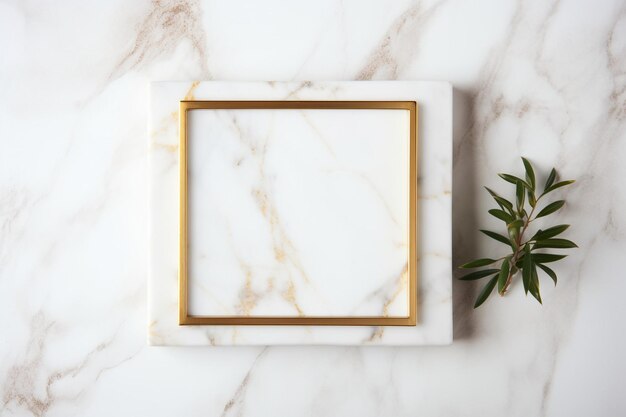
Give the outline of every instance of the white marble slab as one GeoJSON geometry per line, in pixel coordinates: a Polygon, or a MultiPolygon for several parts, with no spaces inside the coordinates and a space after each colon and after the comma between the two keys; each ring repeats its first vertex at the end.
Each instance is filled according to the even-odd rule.
{"type": "MultiPolygon", "coordinates": [[[[241,83],[208,82],[164,82],[152,84],[150,127],[151,233],[150,315],[149,340],[152,344],[180,345],[225,344],[374,344],[387,345],[442,344],[451,342],[451,86],[440,82],[241,83]],[[178,102],[182,99],[213,100],[410,100],[419,102],[419,263],[418,326],[411,327],[239,326],[179,326],[178,321],[178,102]]],[[[189,311],[191,315],[366,316],[407,316],[408,292],[406,268],[408,205],[408,112],[400,110],[194,110],[189,113],[189,311]]]]}

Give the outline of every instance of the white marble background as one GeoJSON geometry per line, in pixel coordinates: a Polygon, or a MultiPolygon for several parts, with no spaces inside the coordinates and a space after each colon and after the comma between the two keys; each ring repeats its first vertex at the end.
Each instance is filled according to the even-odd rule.
{"type": "Polygon", "coordinates": [[[0,3],[0,356],[0,416],[107,416],[111,415],[192,416],[416,416],[617,416],[625,414],[626,346],[623,255],[626,251],[625,179],[626,139],[626,3],[622,1],[407,1],[225,2],[135,1],[86,2],[77,1],[0,3]],[[564,177],[577,178],[561,220],[574,224],[570,235],[581,247],[557,268],[561,281],[555,290],[544,284],[544,307],[525,297],[518,285],[506,299],[492,299],[478,311],[470,310],[476,288],[455,282],[455,344],[444,348],[148,348],[145,341],[147,240],[146,120],[148,105],[148,79],[308,80],[347,79],[438,79],[452,81],[456,88],[454,231],[455,265],[494,246],[476,234],[476,228],[493,225],[483,212],[490,203],[480,185],[500,186],[494,174],[502,170],[520,170],[518,155],[527,155],[544,172],[555,164],[564,177]]]}

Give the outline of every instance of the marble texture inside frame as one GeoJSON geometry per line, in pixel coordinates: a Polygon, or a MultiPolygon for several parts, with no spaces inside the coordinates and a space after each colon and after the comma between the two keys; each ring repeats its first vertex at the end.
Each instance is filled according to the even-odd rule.
{"type": "Polygon", "coordinates": [[[451,280],[451,205],[452,89],[448,83],[438,82],[350,82],[288,83],[266,82],[242,83],[218,82],[160,82],[152,84],[150,117],[151,247],[149,294],[149,342],[154,345],[262,345],[317,344],[354,345],[365,344],[394,345],[446,344],[452,341],[451,280]],[[366,326],[361,327],[289,326],[178,326],[178,181],[179,159],[178,103],[182,100],[273,100],[416,101],[420,103],[418,170],[418,239],[417,267],[419,278],[419,298],[418,325],[413,327],[366,326]]]}

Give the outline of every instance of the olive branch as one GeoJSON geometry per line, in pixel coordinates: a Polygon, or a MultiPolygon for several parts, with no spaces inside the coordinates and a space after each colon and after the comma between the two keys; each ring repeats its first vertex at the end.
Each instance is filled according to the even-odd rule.
{"type": "Polygon", "coordinates": [[[557,285],[557,275],[551,268],[545,265],[565,258],[568,255],[537,252],[541,249],[568,249],[578,247],[575,243],[569,240],[556,237],[569,228],[566,224],[557,225],[544,230],[540,229],[525,241],[525,236],[531,223],[537,219],[550,215],[563,207],[565,200],[559,200],[549,203],[535,214],[542,199],[550,192],[573,183],[574,179],[557,182],[557,172],[553,167],[540,195],[536,196],[536,177],[532,164],[525,158],[521,158],[525,169],[525,180],[510,174],[497,174],[505,181],[515,186],[515,205],[489,188],[485,187],[499,207],[488,211],[493,216],[501,220],[506,224],[507,236],[488,230],[480,230],[483,234],[508,246],[512,253],[498,258],[480,258],[464,264],[459,267],[465,269],[481,268],[501,262],[499,267],[479,270],[470,273],[459,278],[460,280],[469,281],[491,276],[477,297],[474,308],[480,307],[498,285],[498,294],[502,296],[508,291],[514,277],[521,271],[524,290],[526,294],[530,293],[538,302],[542,304],[538,274],[538,268],[545,272],[557,285]],[[526,202],[529,206],[529,213],[526,209],[526,202]]]}

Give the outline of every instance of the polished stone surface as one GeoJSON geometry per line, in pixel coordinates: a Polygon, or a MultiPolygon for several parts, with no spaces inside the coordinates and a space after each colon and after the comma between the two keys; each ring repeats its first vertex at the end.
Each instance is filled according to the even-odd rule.
{"type": "Polygon", "coordinates": [[[626,175],[626,10],[624,1],[377,1],[256,2],[136,1],[81,2],[64,0],[55,2],[0,2],[0,399],[0,414],[8,416],[137,416],[340,416],[617,416],[626,414],[624,395],[626,331],[620,319],[626,315],[623,255],[626,251],[626,191],[622,183],[626,175]],[[573,224],[567,235],[581,247],[556,267],[560,280],[556,288],[542,280],[543,306],[524,296],[520,284],[513,287],[510,296],[490,300],[476,312],[471,309],[478,285],[454,282],[454,343],[447,347],[269,347],[206,348],[150,347],[146,344],[148,255],[148,189],[146,133],[149,103],[149,80],[441,80],[453,83],[455,113],[453,190],[453,265],[493,252],[498,245],[477,234],[477,229],[499,226],[485,212],[492,204],[482,185],[509,192],[495,174],[502,171],[521,173],[520,154],[532,160],[543,177],[555,165],[564,178],[576,178],[558,221],[573,224]]]}
{"type": "MultiPolygon", "coordinates": [[[[149,132],[151,240],[148,335],[151,345],[291,345],[314,344],[347,345],[404,345],[449,344],[452,340],[451,248],[452,87],[447,82],[354,81],[350,82],[247,82],[156,82],[151,87],[151,108],[149,132]],[[324,326],[178,326],[178,237],[179,159],[178,104],[183,98],[199,100],[256,100],[415,101],[419,111],[417,175],[414,181],[418,198],[417,242],[418,326],[385,326],[334,327],[324,326]]],[[[408,268],[409,114],[407,110],[341,110],[188,110],[188,262],[189,314],[203,316],[408,316],[408,268]]]]}

